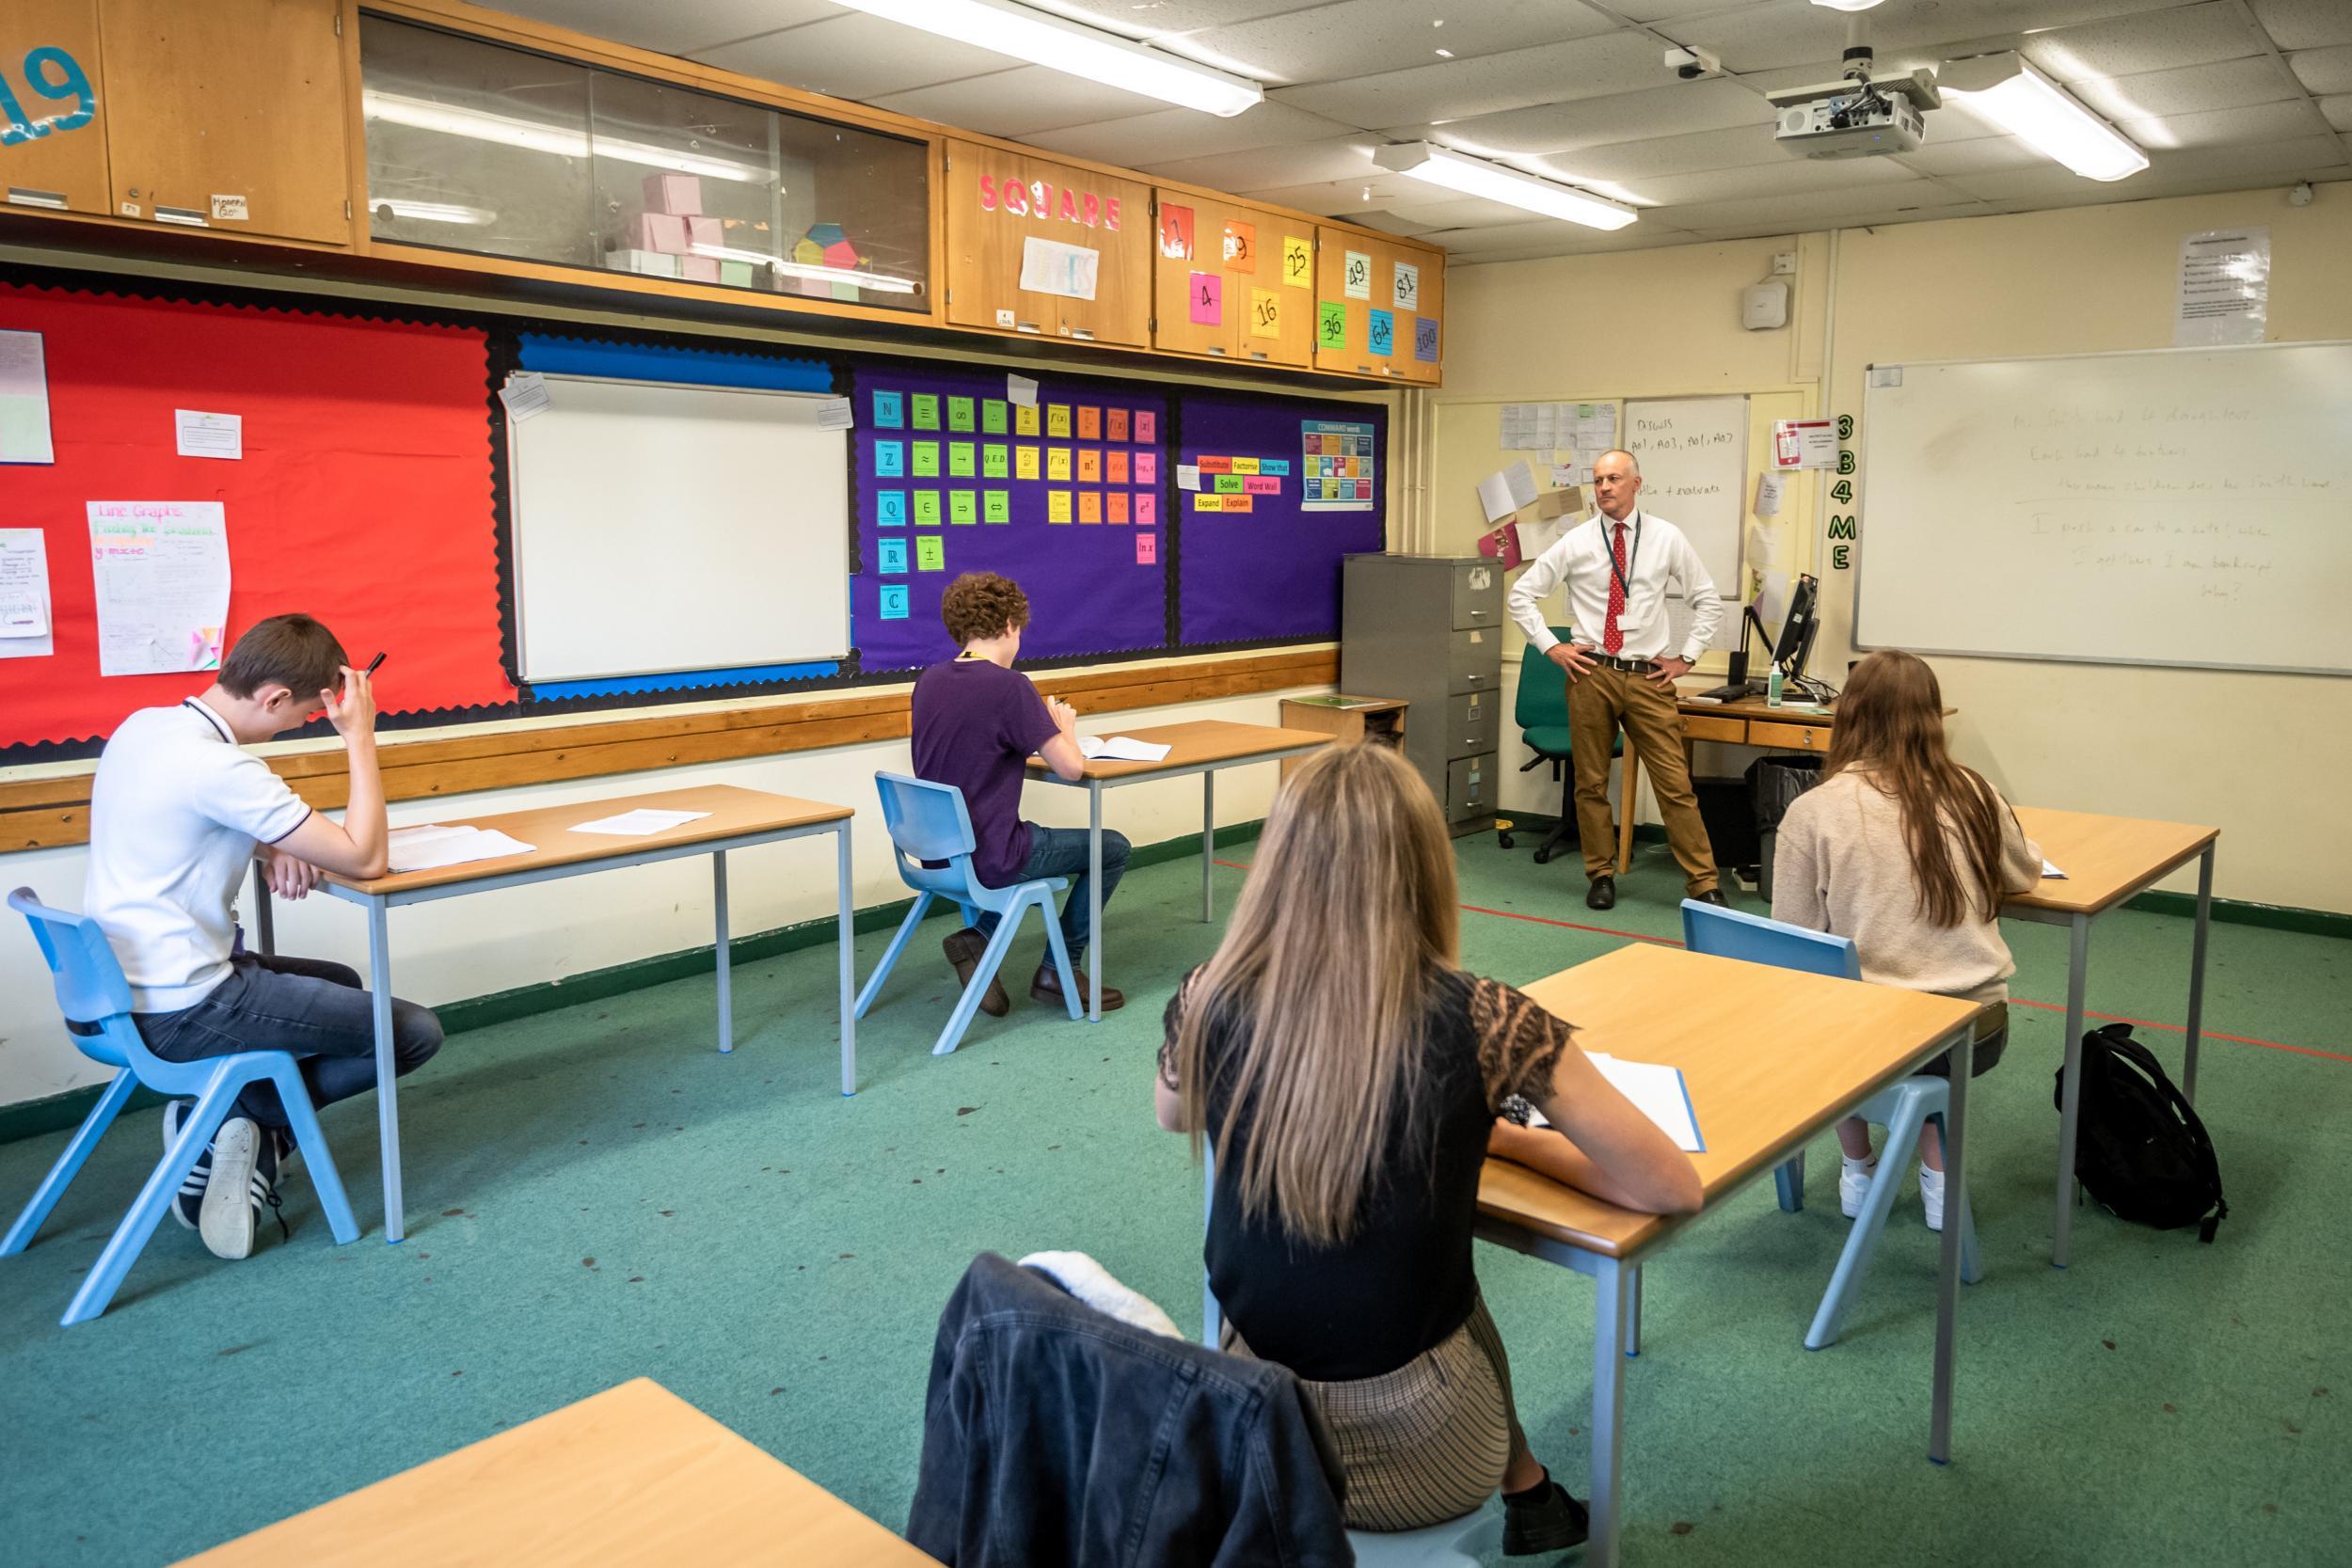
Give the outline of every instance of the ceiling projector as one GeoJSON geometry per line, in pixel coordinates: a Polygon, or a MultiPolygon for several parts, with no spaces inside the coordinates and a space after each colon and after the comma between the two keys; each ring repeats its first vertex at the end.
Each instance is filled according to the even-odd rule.
{"type": "Polygon", "coordinates": [[[1918,150],[1925,136],[1924,112],[1941,105],[1933,72],[1922,68],[1908,76],[1873,79],[1862,76],[1767,93],[1776,114],[1775,139],[1786,150],[1804,158],[1828,159],[1904,153],[1918,150]]]}

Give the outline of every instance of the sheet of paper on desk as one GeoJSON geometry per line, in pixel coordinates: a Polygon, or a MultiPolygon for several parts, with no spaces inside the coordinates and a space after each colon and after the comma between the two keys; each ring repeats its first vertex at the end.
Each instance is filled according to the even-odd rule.
{"type": "Polygon", "coordinates": [[[1091,759],[1157,762],[1165,759],[1171,749],[1168,745],[1142,742],[1129,737],[1080,736],[1077,741],[1083,756],[1091,759]]]}
{"type": "Polygon", "coordinates": [[[687,822],[707,817],[711,813],[640,808],[625,813],[571,827],[570,832],[622,836],[646,836],[674,829],[687,822]]]}
{"type": "Polygon", "coordinates": [[[2042,876],[2045,879],[2066,879],[2067,874],[2045,858],[2042,862],[2042,876]]]}
{"type": "MultiPolygon", "coordinates": [[[[1603,1053],[1587,1053],[1588,1058],[1615,1087],[1686,1152],[1703,1152],[1705,1148],[1681,1070],[1669,1066],[1624,1061],[1603,1053]]],[[[1541,1112],[1531,1108],[1529,1126],[1550,1126],[1541,1112]]]]}
{"type": "Polygon", "coordinates": [[[535,852],[535,847],[499,832],[467,826],[448,827],[433,823],[394,830],[389,834],[389,870],[394,873],[420,871],[510,856],[535,852]]]}

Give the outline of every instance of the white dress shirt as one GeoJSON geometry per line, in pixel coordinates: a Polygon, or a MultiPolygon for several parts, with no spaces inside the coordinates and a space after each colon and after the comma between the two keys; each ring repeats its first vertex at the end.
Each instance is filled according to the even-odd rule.
{"type": "Polygon", "coordinates": [[[1546,623],[1540,602],[1564,581],[1567,584],[1570,621],[1582,643],[1602,647],[1613,574],[1611,548],[1604,529],[1623,526],[1629,591],[1617,621],[1623,642],[1618,657],[1635,660],[1664,657],[1669,632],[1665,603],[1670,586],[1677,587],[1692,611],[1682,658],[1694,663],[1713,637],[1724,610],[1701,558],[1678,528],[1652,515],[1637,511],[1618,526],[1597,512],[1530,562],[1506,597],[1510,615],[1541,654],[1559,642],[1546,623]]]}

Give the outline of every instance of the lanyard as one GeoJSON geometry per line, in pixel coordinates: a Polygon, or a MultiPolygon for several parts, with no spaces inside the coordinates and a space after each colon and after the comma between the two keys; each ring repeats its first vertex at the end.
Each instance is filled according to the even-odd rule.
{"type": "Polygon", "coordinates": [[[1609,529],[1623,525],[1602,515],[1604,554],[1629,605],[1634,598],[1629,578],[1637,567],[1642,528],[1643,515],[1637,511],[1633,526],[1633,536],[1625,567],[1620,571],[1616,562],[1614,549],[1608,537],[1609,529]]]}

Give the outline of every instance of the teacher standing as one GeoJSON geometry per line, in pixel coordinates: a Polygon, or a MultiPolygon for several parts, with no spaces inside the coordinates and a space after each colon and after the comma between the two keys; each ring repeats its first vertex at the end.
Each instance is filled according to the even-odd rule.
{"type": "Polygon", "coordinates": [[[1531,642],[1565,672],[1578,816],[1591,909],[1607,910],[1615,905],[1614,832],[1607,785],[1615,732],[1621,725],[1641,765],[1649,771],[1674,855],[1683,870],[1689,897],[1723,904],[1709,843],[1692,790],[1674,682],[1689,671],[1711,638],[1723,611],[1715,588],[1697,553],[1677,527],[1637,507],[1643,478],[1631,453],[1609,451],[1595,464],[1593,488],[1597,512],[1534,559],[1508,594],[1508,610],[1531,642]],[[1576,641],[1563,643],[1547,626],[1539,603],[1565,581],[1576,641]],[[1669,650],[1665,602],[1670,586],[1680,593],[1692,610],[1684,646],[1669,650]]]}

